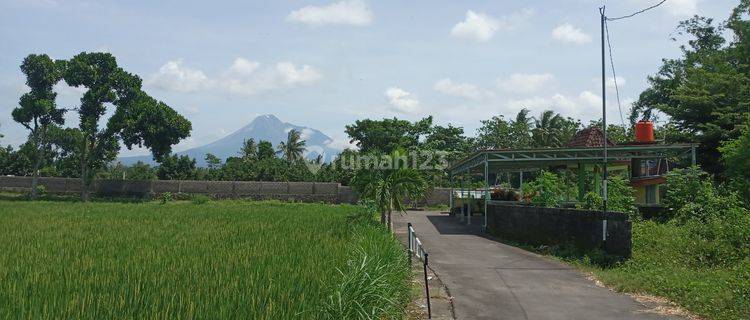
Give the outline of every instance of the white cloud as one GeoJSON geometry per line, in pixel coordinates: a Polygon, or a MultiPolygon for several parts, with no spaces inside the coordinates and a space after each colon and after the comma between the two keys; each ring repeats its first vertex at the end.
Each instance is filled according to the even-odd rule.
{"type": "Polygon", "coordinates": [[[193,92],[203,90],[211,90],[228,92],[232,94],[243,95],[251,95],[267,91],[285,88],[290,88],[314,83],[322,78],[322,74],[314,68],[308,65],[302,65],[298,66],[291,62],[279,62],[273,67],[263,67],[260,63],[239,57],[235,59],[231,65],[217,76],[209,78],[202,71],[190,69],[183,66],[181,60],[169,61],[151,76],[147,84],[161,89],[182,92],[193,92]]]}
{"type": "Polygon", "coordinates": [[[349,138],[343,137],[335,137],[330,140],[328,140],[324,142],[327,147],[338,150],[350,149],[351,150],[358,150],[358,148],[355,143],[351,143],[349,138]]]}
{"type": "Polygon", "coordinates": [[[302,140],[306,140],[310,138],[315,132],[315,131],[309,128],[303,128],[300,133],[300,137],[302,140]]]}
{"type": "Polygon", "coordinates": [[[506,91],[511,92],[527,93],[536,91],[549,84],[554,80],[554,76],[548,73],[538,74],[515,73],[510,75],[507,79],[502,79],[498,80],[498,87],[506,91]]]}
{"type": "Polygon", "coordinates": [[[549,97],[544,97],[538,96],[522,99],[514,99],[507,101],[506,105],[513,113],[523,108],[527,108],[533,113],[537,113],[546,110],[553,110],[565,116],[577,116],[579,111],[577,101],[559,93],[557,93],[549,97]]]}
{"type": "Polygon", "coordinates": [[[520,12],[498,18],[497,19],[483,13],[478,13],[471,10],[466,11],[465,20],[456,24],[451,30],[451,35],[457,38],[479,42],[485,42],[490,40],[497,31],[508,31],[516,28],[527,20],[534,13],[529,8],[520,12]]]}
{"type": "Polygon", "coordinates": [[[552,38],[558,41],[566,43],[582,44],[587,43],[591,41],[591,37],[580,29],[575,27],[569,23],[565,23],[554,28],[552,32],[552,38]]]}
{"type": "Polygon", "coordinates": [[[303,23],[310,25],[351,25],[360,26],[369,25],[373,19],[372,13],[365,2],[360,0],[346,0],[323,6],[307,6],[291,12],[285,19],[288,21],[303,23]]]}
{"type": "Polygon", "coordinates": [[[284,83],[288,85],[305,84],[309,84],[319,80],[322,76],[317,70],[308,65],[303,65],[298,68],[291,62],[281,62],[276,64],[276,70],[281,80],[284,83]]]}
{"type": "Polygon", "coordinates": [[[415,114],[419,109],[419,103],[418,99],[414,97],[411,93],[397,87],[390,87],[384,93],[388,100],[390,104],[394,107],[393,110],[400,113],[411,114],[415,114]]]}
{"type": "Polygon", "coordinates": [[[467,83],[454,83],[450,78],[446,78],[440,80],[436,82],[433,89],[444,94],[461,97],[472,99],[479,99],[482,95],[479,89],[475,85],[467,83]]]}
{"type": "Polygon", "coordinates": [[[601,106],[602,100],[601,96],[598,95],[592,92],[587,90],[588,91],[584,91],[579,94],[579,99],[583,102],[593,107],[601,106]]]}
{"type": "Polygon", "coordinates": [[[202,71],[188,68],[183,66],[182,59],[169,61],[161,66],[157,72],[152,75],[146,83],[159,89],[182,92],[192,92],[207,88],[210,84],[210,81],[202,71]]]}

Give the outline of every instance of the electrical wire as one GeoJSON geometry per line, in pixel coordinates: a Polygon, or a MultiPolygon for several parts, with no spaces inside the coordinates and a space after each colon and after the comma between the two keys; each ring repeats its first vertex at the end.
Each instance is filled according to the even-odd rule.
{"type": "Polygon", "coordinates": [[[617,82],[617,78],[614,65],[612,52],[612,48],[608,28],[608,24],[605,19],[604,27],[605,25],[606,39],[608,47],[609,58],[612,72],[612,77],[614,84],[615,88],[618,107],[620,117],[622,126],[625,127],[625,124],[621,104],[619,89],[617,82]]]}
{"type": "Polygon", "coordinates": [[[611,18],[607,17],[606,20],[610,21],[614,21],[629,18],[645,12],[655,8],[661,5],[667,1],[668,0],[663,0],[658,3],[649,7],[643,9],[635,12],[631,14],[619,17],[613,18],[611,18]]]}

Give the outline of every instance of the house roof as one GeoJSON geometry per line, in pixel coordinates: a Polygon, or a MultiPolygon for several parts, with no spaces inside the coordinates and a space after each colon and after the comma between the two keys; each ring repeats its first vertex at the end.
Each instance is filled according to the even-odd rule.
{"type": "MultiPolygon", "coordinates": [[[[576,133],[567,146],[570,147],[602,147],[604,139],[602,129],[596,126],[591,126],[580,131],[576,133]]],[[[610,139],[607,139],[607,146],[614,146],[610,139]]]]}

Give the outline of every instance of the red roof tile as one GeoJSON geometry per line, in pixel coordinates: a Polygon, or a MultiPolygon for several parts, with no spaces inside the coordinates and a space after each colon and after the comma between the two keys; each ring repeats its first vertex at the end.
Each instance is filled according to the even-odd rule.
{"type": "MultiPolygon", "coordinates": [[[[580,131],[576,133],[567,146],[570,147],[602,147],[603,145],[602,141],[604,140],[601,128],[595,126],[591,126],[580,131]]],[[[607,139],[607,146],[614,146],[611,140],[607,139]]]]}

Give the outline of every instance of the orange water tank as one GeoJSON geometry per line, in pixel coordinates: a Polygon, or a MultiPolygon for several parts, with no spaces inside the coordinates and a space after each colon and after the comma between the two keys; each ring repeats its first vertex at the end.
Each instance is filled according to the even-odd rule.
{"type": "Polygon", "coordinates": [[[635,138],[636,142],[645,143],[652,143],[655,141],[654,132],[653,122],[644,120],[636,122],[635,129],[635,138]]]}

